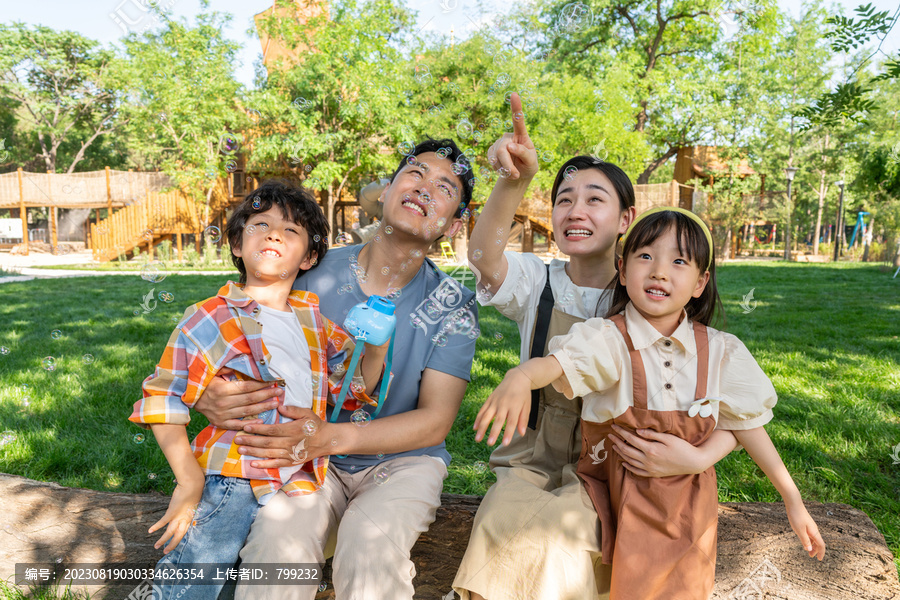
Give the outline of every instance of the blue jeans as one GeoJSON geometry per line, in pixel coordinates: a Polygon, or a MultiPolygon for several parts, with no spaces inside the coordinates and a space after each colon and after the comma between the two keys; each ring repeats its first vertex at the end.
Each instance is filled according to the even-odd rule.
{"type": "MultiPolygon", "coordinates": [[[[217,475],[207,475],[199,509],[199,516],[190,527],[177,547],[159,561],[156,568],[170,568],[191,563],[217,563],[222,571],[233,566],[237,560],[258,511],[259,505],[247,479],[217,475]]],[[[225,583],[223,579],[218,583],[188,584],[162,584],[156,580],[153,600],[215,600],[225,583]]]]}

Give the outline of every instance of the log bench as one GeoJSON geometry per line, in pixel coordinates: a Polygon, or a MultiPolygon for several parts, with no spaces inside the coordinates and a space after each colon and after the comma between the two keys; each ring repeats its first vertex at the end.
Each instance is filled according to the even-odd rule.
{"type": "MultiPolygon", "coordinates": [[[[900,600],[900,584],[894,558],[883,537],[866,514],[845,504],[809,503],[807,507],[820,528],[827,545],[827,555],[822,563],[808,557],[800,548],[781,503],[720,503],[715,599],[756,600],[779,598],[795,600],[816,599],[900,600]]],[[[0,473],[0,579],[12,583],[16,563],[42,562],[85,563],[125,563],[152,566],[162,554],[152,546],[160,534],[147,535],[147,529],[165,513],[169,497],[159,494],[124,494],[70,488],[0,473]]],[[[413,557],[416,567],[416,599],[439,600],[446,596],[467,542],[480,497],[445,494],[435,522],[414,546],[413,557]]],[[[135,586],[86,586],[93,600],[126,598],[135,586]]],[[[322,599],[335,597],[330,586],[316,597],[322,599]]]]}

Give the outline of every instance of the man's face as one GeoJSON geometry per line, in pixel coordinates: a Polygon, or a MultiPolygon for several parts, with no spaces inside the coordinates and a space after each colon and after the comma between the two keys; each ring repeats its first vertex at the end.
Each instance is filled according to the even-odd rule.
{"type": "Polygon", "coordinates": [[[383,193],[384,209],[383,224],[398,232],[420,238],[429,244],[443,235],[453,236],[463,222],[455,216],[461,202],[462,182],[459,175],[453,173],[451,160],[443,158],[432,152],[419,154],[412,163],[404,166],[383,193]]]}

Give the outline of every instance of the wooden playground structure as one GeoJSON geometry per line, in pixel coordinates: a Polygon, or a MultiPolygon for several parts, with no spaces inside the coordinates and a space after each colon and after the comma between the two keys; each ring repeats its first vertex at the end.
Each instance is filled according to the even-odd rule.
{"type": "MultiPolygon", "coordinates": [[[[0,174],[0,209],[9,209],[13,218],[20,218],[23,242],[29,239],[28,208],[47,208],[49,213],[49,242],[52,252],[58,247],[58,210],[94,209],[94,221],[85,224],[85,244],[99,263],[144,251],[152,256],[155,246],[164,241],[170,241],[181,259],[185,236],[190,236],[199,253],[201,236],[206,226],[215,225],[223,231],[228,209],[240,202],[259,182],[241,171],[229,174],[229,178],[217,180],[208,206],[193,199],[175,187],[167,176],[158,172],[119,171],[108,168],[100,171],[66,174],[25,172],[21,168],[12,173],[0,174]],[[101,209],[106,209],[106,218],[100,218],[101,209]]],[[[529,198],[522,204],[509,233],[509,241],[521,240],[521,252],[533,252],[535,234],[543,236],[549,246],[553,240],[549,198],[529,198]]],[[[684,206],[684,198],[690,198],[690,188],[673,181],[668,184],[635,185],[637,208],[639,212],[655,206],[684,206]]],[[[359,202],[343,200],[337,204],[335,216],[346,231],[346,211],[360,208],[359,202]]],[[[458,255],[464,256],[467,237],[476,220],[473,214],[454,243],[458,255]]],[[[23,243],[18,246],[27,255],[29,244],[23,243]]]]}
{"type": "MultiPolygon", "coordinates": [[[[181,256],[184,235],[192,235],[199,252],[200,234],[206,225],[222,220],[225,209],[241,199],[233,196],[235,188],[233,177],[217,180],[210,198],[209,207],[196,202],[176,187],[166,175],[158,172],[117,171],[107,168],[101,171],[68,174],[24,172],[21,168],[15,172],[0,175],[0,209],[9,209],[12,217],[21,219],[22,252],[28,254],[29,229],[28,208],[47,208],[49,213],[50,250],[58,247],[58,210],[94,209],[95,219],[89,226],[86,247],[92,250],[95,261],[105,262],[122,255],[131,255],[143,247],[150,253],[159,242],[171,239],[181,256]],[[101,209],[106,209],[106,218],[100,219],[101,209]]],[[[238,191],[243,192],[241,184],[238,191]]]]}

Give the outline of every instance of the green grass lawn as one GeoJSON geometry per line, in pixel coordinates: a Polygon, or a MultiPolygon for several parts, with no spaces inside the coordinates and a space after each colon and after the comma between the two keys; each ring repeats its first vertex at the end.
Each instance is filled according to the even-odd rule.
{"type": "MultiPolygon", "coordinates": [[[[900,555],[900,465],[892,464],[891,451],[900,441],[900,283],[875,266],[851,264],[827,265],[762,262],[725,265],[719,272],[720,291],[728,314],[727,330],[742,338],[780,393],[774,420],[767,428],[805,498],[816,501],[847,503],[868,513],[884,535],[895,556],[900,555]],[[745,315],[739,304],[752,287],[757,305],[745,315]]],[[[0,471],[64,485],[119,492],[172,492],[173,475],[150,433],[139,444],[134,436],[143,431],[126,421],[143,379],[153,370],[175,321],[186,306],[209,296],[229,278],[221,275],[170,276],[160,283],[151,284],[136,275],[31,281],[1,285],[0,347],[0,395],[0,471]],[[158,302],[146,315],[140,305],[151,288],[158,302]],[[175,299],[168,304],[157,299],[161,291],[171,292],[175,299]],[[47,356],[54,357],[55,371],[43,368],[47,356]]],[[[482,494],[494,479],[479,463],[488,461],[489,448],[474,443],[471,425],[481,403],[518,359],[518,334],[515,325],[491,309],[481,309],[481,333],[467,395],[447,443],[453,457],[446,492],[482,494]]],[[[721,501],[779,501],[778,495],[746,453],[733,453],[717,465],[721,501]]],[[[193,436],[206,424],[199,414],[189,426],[193,436]]]]}

